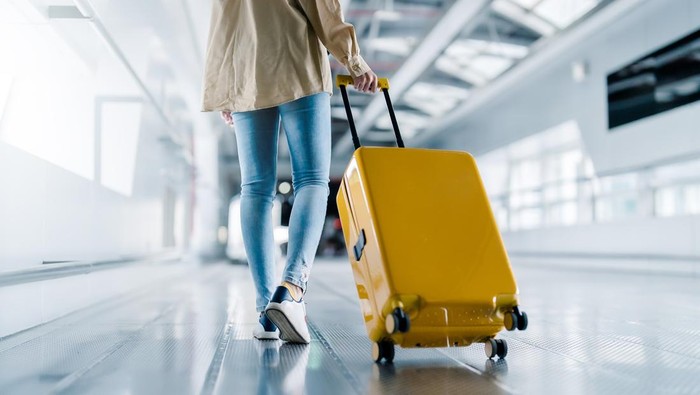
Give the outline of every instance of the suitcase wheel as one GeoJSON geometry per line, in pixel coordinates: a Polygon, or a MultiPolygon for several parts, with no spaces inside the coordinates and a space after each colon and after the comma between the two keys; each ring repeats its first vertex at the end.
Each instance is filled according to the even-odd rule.
{"type": "Polygon", "coordinates": [[[372,353],[372,358],[376,363],[380,363],[384,359],[388,363],[392,363],[395,355],[394,344],[390,341],[381,341],[373,344],[372,353]]]}
{"type": "Polygon", "coordinates": [[[506,341],[502,339],[488,339],[485,343],[485,351],[487,358],[491,359],[497,356],[502,359],[505,358],[508,352],[508,349],[506,341]]]}
{"type": "Polygon", "coordinates": [[[518,320],[518,324],[517,326],[518,330],[522,330],[520,331],[527,329],[528,323],[528,318],[526,313],[525,312],[521,312],[521,314],[518,320]]]}
{"type": "Polygon", "coordinates": [[[405,333],[409,331],[410,325],[410,321],[408,317],[405,313],[402,308],[396,308],[393,312],[386,317],[385,322],[385,329],[389,334],[393,334],[398,332],[405,333]]]}
{"type": "Polygon", "coordinates": [[[518,328],[519,323],[518,316],[515,312],[508,312],[504,314],[504,326],[508,331],[512,331],[518,328]]]}
{"type": "Polygon", "coordinates": [[[515,306],[513,310],[510,314],[514,314],[517,319],[512,321],[515,323],[513,329],[510,329],[506,323],[509,319],[506,314],[504,318],[504,325],[508,330],[512,330],[516,328],[519,330],[526,330],[528,326],[528,317],[526,313],[520,311],[519,306],[515,306]]]}

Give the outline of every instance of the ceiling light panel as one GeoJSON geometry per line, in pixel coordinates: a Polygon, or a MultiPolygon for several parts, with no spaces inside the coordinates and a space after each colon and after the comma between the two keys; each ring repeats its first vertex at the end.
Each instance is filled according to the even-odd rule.
{"type": "Polygon", "coordinates": [[[365,41],[365,45],[374,50],[401,56],[408,56],[416,43],[416,37],[379,37],[371,39],[365,41]]]}
{"type": "Polygon", "coordinates": [[[428,100],[412,97],[403,99],[404,104],[410,107],[420,111],[433,117],[438,117],[445,114],[454,108],[461,101],[453,99],[428,100]]]}
{"type": "Polygon", "coordinates": [[[525,8],[530,9],[534,6],[538,4],[542,0],[510,0],[513,2],[525,8]]]}
{"type": "Polygon", "coordinates": [[[478,55],[479,50],[473,45],[469,42],[474,40],[464,40],[460,39],[456,40],[451,44],[448,47],[445,51],[445,54],[451,57],[458,58],[472,57],[478,55]]]}
{"type": "Polygon", "coordinates": [[[403,97],[403,103],[411,107],[434,117],[441,116],[454,108],[460,102],[466,99],[470,95],[468,90],[448,85],[440,84],[433,84],[422,82],[418,82],[411,87],[403,97]]]}
{"type": "Polygon", "coordinates": [[[510,58],[519,59],[524,58],[529,52],[528,47],[521,45],[513,44],[502,42],[490,41],[471,39],[463,39],[455,41],[451,46],[460,46],[462,51],[467,52],[471,51],[472,54],[483,53],[510,58]]]}
{"type": "Polygon", "coordinates": [[[599,2],[599,0],[544,0],[534,8],[534,13],[551,22],[561,29],[565,28],[595,7],[599,2]]]}
{"type": "Polygon", "coordinates": [[[465,99],[469,94],[469,90],[445,84],[435,84],[424,82],[418,82],[411,87],[405,96],[408,97],[419,97],[431,99],[448,98],[465,99]]]}
{"type": "Polygon", "coordinates": [[[435,67],[440,71],[460,79],[475,86],[481,86],[487,83],[488,79],[484,76],[474,72],[474,71],[462,66],[453,59],[443,55],[435,61],[435,67]]]}
{"type": "MultiPolygon", "coordinates": [[[[427,127],[431,119],[432,118],[410,111],[404,111],[398,110],[396,114],[397,119],[400,119],[399,125],[402,134],[407,138],[409,138],[413,136],[417,130],[427,127]]],[[[393,128],[389,114],[385,114],[376,120],[375,128],[383,130],[393,130],[393,128]]]]}
{"type": "Polygon", "coordinates": [[[472,60],[469,67],[489,79],[492,79],[503,73],[506,70],[513,64],[512,60],[506,58],[488,55],[481,55],[472,60]]]}
{"type": "Polygon", "coordinates": [[[549,36],[555,33],[557,29],[553,24],[542,19],[542,17],[535,15],[522,8],[522,7],[507,0],[495,0],[491,5],[492,10],[501,15],[513,21],[522,25],[543,36],[549,36]]]}

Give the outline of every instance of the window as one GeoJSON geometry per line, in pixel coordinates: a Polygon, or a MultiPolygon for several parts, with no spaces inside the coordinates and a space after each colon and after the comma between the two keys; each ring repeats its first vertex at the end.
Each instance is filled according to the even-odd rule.
{"type": "Polygon", "coordinates": [[[570,121],[553,128],[526,138],[477,158],[495,216],[501,229],[514,231],[552,226],[566,226],[586,223],[618,221],[636,217],[651,216],[663,217],[700,214],[700,159],[688,161],[625,173],[600,177],[596,176],[591,160],[585,153],[577,123],[570,121]]]}
{"type": "Polygon", "coordinates": [[[94,174],[94,123],[93,119],[94,99],[94,75],[80,58],[46,25],[25,23],[22,19],[11,22],[0,23],[0,106],[2,110],[0,121],[0,140],[88,179],[92,179],[94,174]]]}

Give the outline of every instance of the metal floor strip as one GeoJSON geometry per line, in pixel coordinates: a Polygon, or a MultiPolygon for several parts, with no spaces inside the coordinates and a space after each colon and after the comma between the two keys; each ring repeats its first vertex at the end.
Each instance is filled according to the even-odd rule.
{"type": "Polygon", "coordinates": [[[224,333],[221,336],[218,342],[216,351],[207,371],[203,385],[200,394],[205,395],[213,394],[218,379],[220,374],[223,362],[233,331],[233,324],[231,315],[229,311],[229,319],[226,325],[224,333]]]}
{"type": "Polygon", "coordinates": [[[362,394],[358,389],[362,387],[360,381],[345,364],[340,357],[335,351],[332,346],[312,321],[308,319],[308,325],[311,332],[319,341],[323,346],[326,351],[334,360],[343,376],[350,384],[352,388],[356,389],[358,394],[362,394]]]}

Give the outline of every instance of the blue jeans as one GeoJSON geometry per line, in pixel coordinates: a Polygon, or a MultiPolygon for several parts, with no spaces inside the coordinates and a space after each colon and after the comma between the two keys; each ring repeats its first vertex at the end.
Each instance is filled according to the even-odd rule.
{"type": "Polygon", "coordinates": [[[305,290],[321,235],[326,213],[329,190],[329,177],[331,154],[331,133],[330,96],[326,93],[319,93],[269,108],[233,114],[242,181],[241,208],[242,236],[257,294],[256,309],[263,312],[279,282],[275,281],[275,248],[273,236],[272,206],[276,191],[277,155],[280,120],[286,134],[291,158],[294,201],[289,224],[289,239],[287,251],[287,261],[282,280],[298,286],[305,290]]]}

